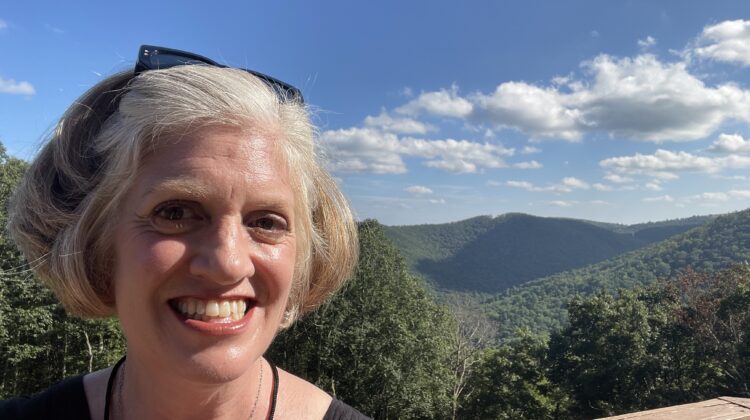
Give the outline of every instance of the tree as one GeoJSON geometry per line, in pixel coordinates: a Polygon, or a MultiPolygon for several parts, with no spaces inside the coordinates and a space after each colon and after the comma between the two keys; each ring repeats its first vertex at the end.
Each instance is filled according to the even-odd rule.
{"type": "Polygon", "coordinates": [[[549,356],[551,368],[551,378],[569,391],[574,401],[573,411],[585,417],[598,417],[658,406],[664,403],[658,390],[672,385],[662,383],[667,376],[664,371],[673,365],[672,356],[681,356],[663,342],[664,333],[669,330],[677,301],[676,296],[657,288],[621,291],[619,298],[602,290],[589,298],[575,298],[568,306],[570,325],[559,333],[553,334],[550,341],[549,356]]]}
{"type": "Polygon", "coordinates": [[[446,309],[436,304],[420,280],[409,274],[405,262],[393,245],[386,240],[382,227],[376,221],[364,221],[359,226],[360,260],[354,277],[344,289],[328,303],[277,337],[268,353],[269,358],[288,370],[303,377],[368,414],[380,419],[397,418],[447,418],[451,412],[450,395],[454,378],[449,368],[450,354],[449,340],[454,324],[446,309]]]}
{"type": "Polygon", "coordinates": [[[470,383],[471,390],[466,394],[459,413],[459,418],[495,419],[554,419],[564,417],[570,400],[563,390],[549,378],[546,360],[547,344],[544,340],[533,336],[527,331],[521,330],[513,340],[501,347],[488,349],[484,352],[478,365],[471,376],[470,383]]]}
{"type": "MultiPolygon", "coordinates": [[[[0,399],[20,394],[32,394],[67,376],[91,371],[111,365],[124,353],[124,341],[116,320],[85,320],[69,317],[49,289],[36,279],[33,273],[33,266],[37,261],[26,262],[4,229],[0,233],[0,399]]],[[[7,204],[26,167],[25,162],[7,155],[4,148],[0,144],[0,222],[4,228],[8,219],[7,204]]]]}

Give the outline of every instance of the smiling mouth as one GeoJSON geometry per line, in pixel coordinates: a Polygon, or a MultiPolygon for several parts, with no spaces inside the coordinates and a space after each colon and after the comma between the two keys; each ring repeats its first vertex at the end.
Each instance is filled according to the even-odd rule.
{"type": "Polygon", "coordinates": [[[255,302],[250,299],[243,299],[205,300],[194,298],[180,298],[170,300],[169,304],[178,314],[185,318],[207,322],[228,322],[237,321],[243,318],[248,311],[254,306],[255,302]]]}

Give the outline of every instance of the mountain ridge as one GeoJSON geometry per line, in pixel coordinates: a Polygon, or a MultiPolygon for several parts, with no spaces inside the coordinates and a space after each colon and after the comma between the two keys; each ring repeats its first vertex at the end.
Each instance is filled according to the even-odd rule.
{"type": "Polygon", "coordinates": [[[483,304],[486,310],[499,324],[500,336],[510,336],[517,328],[525,328],[538,333],[545,333],[561,327],[566,323],[565,306],[577,294],[587,295],[601,288],[613,291],[649,284],[656,281],[669,279],[689,268],[699,271],[712,272],[725,268],[733,264],[746,264],[750,259],[750,209],[718,216],[706,224],[667,239],[595,264],[537,279],[509,289],[486,300],[483,304]]]}
{"type": "Polygon", "coordinates": [[[716,216],[695,216],[691,218],[632,225],[623,225],[568,218],[542,217],[519,213],[510,213],[497,216],[479,216],[452,223],[403,226],[385,226],[385,233],[401,251],[410,267],[439,289],[458,291],[473,291],[496,293],[536,279],[599,262],[681,233],[713,220],[716,216]]]}

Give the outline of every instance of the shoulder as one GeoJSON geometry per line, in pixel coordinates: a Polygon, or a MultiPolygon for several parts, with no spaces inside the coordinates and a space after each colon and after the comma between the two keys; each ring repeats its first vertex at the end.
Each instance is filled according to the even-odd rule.
{"type": "Polygon", "coordinates": [[[280,418],[301,418],[322,419],[332,402],[332,397],[319,388],[305,380],[283,370],[278,367],[279,382],[277,406],[277,413],[280,418]]]}
{"type": "Polygon", "coordinates": [[[278,368],[279,378],[279,393],[277,409],[277,418],[339,420],[365,420],[369,418],[336,398],[332,398],[329,394],[307,381],[283,370],[278,368]]]}
{"type": "Polygon", "coordinates": [[[87,401],[84,390],[82,375],[64,380],[34,396],[24,396],[0,402],[0,418],[9,420],[16,419],[41,419],[45,418],[66,419],[89,419],[89,413],[87,401]]]}
{"type": "Polygon", "coordinates": [[[323,418],[323,420],[366,420],[371,418],[364,415],[357,410],[337,399],[334,397],[328,409],[323,418]]]}

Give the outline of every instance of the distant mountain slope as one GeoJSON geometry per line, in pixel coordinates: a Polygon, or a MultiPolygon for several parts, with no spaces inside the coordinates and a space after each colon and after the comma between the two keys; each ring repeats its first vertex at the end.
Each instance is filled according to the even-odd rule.
{"type": "Polygon", "coordinates": [[[671,219],[662,221],[641,223],[629,225],[583,220],[588,223],[619,233],[635,233],[640,231],[654,229],[657,231],[663,228],[667,229],[682,228],[682,231],[705,224],[715,219],[719,215],[705,215],[701,216],[692,216],[687,218],[675,219],[671,219]]]}
{"type": "Polygon", "coordinates": [[[440,260],[451,256],[461,248],[472,241],[495,225],[495,219],[489,216],[480,216],[456,222],[442,224],[399,226],[384,226],[386,236],[395,244],[410,266],[414,269],[416,262],[423,260],[440,260]]]}
{"type": "Polygon", "coordinates": [[[449,224],[387,227],[386,234],[402,252],[412,268],[442,289],[461,291],[474,291],[496,293],[538,278],[599,262],[663,239],[691,228],[705,220],[696,220],[691,223],[648,224],[646,229],[635,229],[629,226],[560,218],[546,218],[516,213],[495,217],[483,216],[449,224]]]}
{"type": "Polygon", "coordinates": [[[648,284],[659,278],[665,279],[675,275],[690,266],[699,271],[715,271],[736,263],[747,263],[750,259],[750,209],[743,211],[717,217],[707,224],[659,243],[589,266],[539,279],[513,288],[484,303],[488,313],[500,323],[501,336],[511,334],[516,328],[525,327],[537,332],[546,332],[563,325],[566,321],[564,307],[575,294],[588,294],[600,288],[612,290],[648,284]]]}

